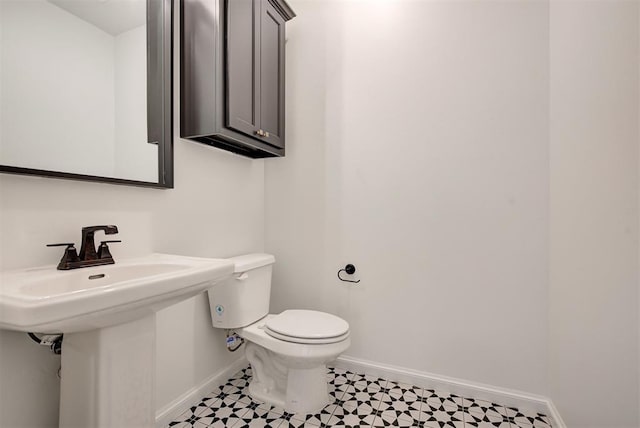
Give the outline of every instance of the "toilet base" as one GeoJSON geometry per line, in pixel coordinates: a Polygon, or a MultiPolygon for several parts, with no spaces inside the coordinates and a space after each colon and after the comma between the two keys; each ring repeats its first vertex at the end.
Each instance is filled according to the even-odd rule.
{"type": "Polygon", "coordinates": [[[328,393],[328,386],[326,374],[326,364],[317,367],[308,369],[298,369],[290,368],[288,372],[287,383],[287,400],[285,404],[285,410],[291,413],[317,413],[323,408],[330,403],[330,397],[328,393]]]}
{"type": "Polygon", "coordinates": [[[263,402],[280,407],[290,413],[303,413],[307,414],[316,413],[330,403],[325,364],[319,364],[312,367],[298,368],[287,367],[286,359],[271,351],[250,342],[246,344],[246,356],[252,368],[253,378],[249,386],[249,394],[254,400],[263,402]]]}

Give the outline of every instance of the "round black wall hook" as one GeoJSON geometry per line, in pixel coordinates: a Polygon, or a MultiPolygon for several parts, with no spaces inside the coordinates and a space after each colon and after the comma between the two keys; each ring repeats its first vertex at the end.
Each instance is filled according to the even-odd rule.
{"type": "Polygon", "coordinates": [[[353,280],[345,279],[340,276],[341,272],[345,272],[346,274],[351,275],[355,273],[356,269],[354,265],[352,264],[347,264],[344,268],[339,270],[337,274],[338,278],[343,282],[358,283],[361,281],[359,280],[353,280]]]}

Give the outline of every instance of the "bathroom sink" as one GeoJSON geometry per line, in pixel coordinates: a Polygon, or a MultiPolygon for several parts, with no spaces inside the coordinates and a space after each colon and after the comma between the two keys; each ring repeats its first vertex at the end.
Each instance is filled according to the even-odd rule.
{"type": "Polygon", "coordinates": [[[156,311],[179,302],[210,288],[233,273],[234,265],[232,260],[199,258],[157,254],[145,257],[120,261],[111,265],[90,267],[71,270],[56,270],[55,266],[0,272],[0,329],[40,333],[65,333],[62,344],[59,424],[60,428],[95,427],[128,427],[153,428],[155,420],[155,394],[156,311]]]}
{"type": "Polygon", "coordinates": [[[4,272],[0,273],[0,328],[26,332],[49,333],[71,333],[92,330],[127,322],[152,314],[158,310],[198,294],[233,272],[233,262],[222,259],[209,259],[157,254],[145,257],[120,261],[116,264],[65,271],[59,271],[53,266],[4,272]]]}

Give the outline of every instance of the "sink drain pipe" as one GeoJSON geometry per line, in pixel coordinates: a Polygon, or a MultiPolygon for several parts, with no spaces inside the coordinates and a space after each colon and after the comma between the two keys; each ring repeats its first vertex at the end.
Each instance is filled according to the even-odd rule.
{"type": "Polygon", "coordinates": [[[63,334],[54,334],[44,335],[41,337],[39,337],[35,334],[30,332],[26,334],[35,342],[39,345],[45,346],[49,346],[50,349],[54,354],[59,355],[61,354],[63,338],[63,334]]]}

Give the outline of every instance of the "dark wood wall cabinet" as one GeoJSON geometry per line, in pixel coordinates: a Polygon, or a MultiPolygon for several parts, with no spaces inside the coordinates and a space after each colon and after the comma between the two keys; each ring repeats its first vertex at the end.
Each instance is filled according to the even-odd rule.
{"type": "Polygon", "coordinates": [[[182,0],[181,16],[181,137],[207,144],[253,158],[285,156],[285,23],[296,15],[284,0],[182,0]]]}

